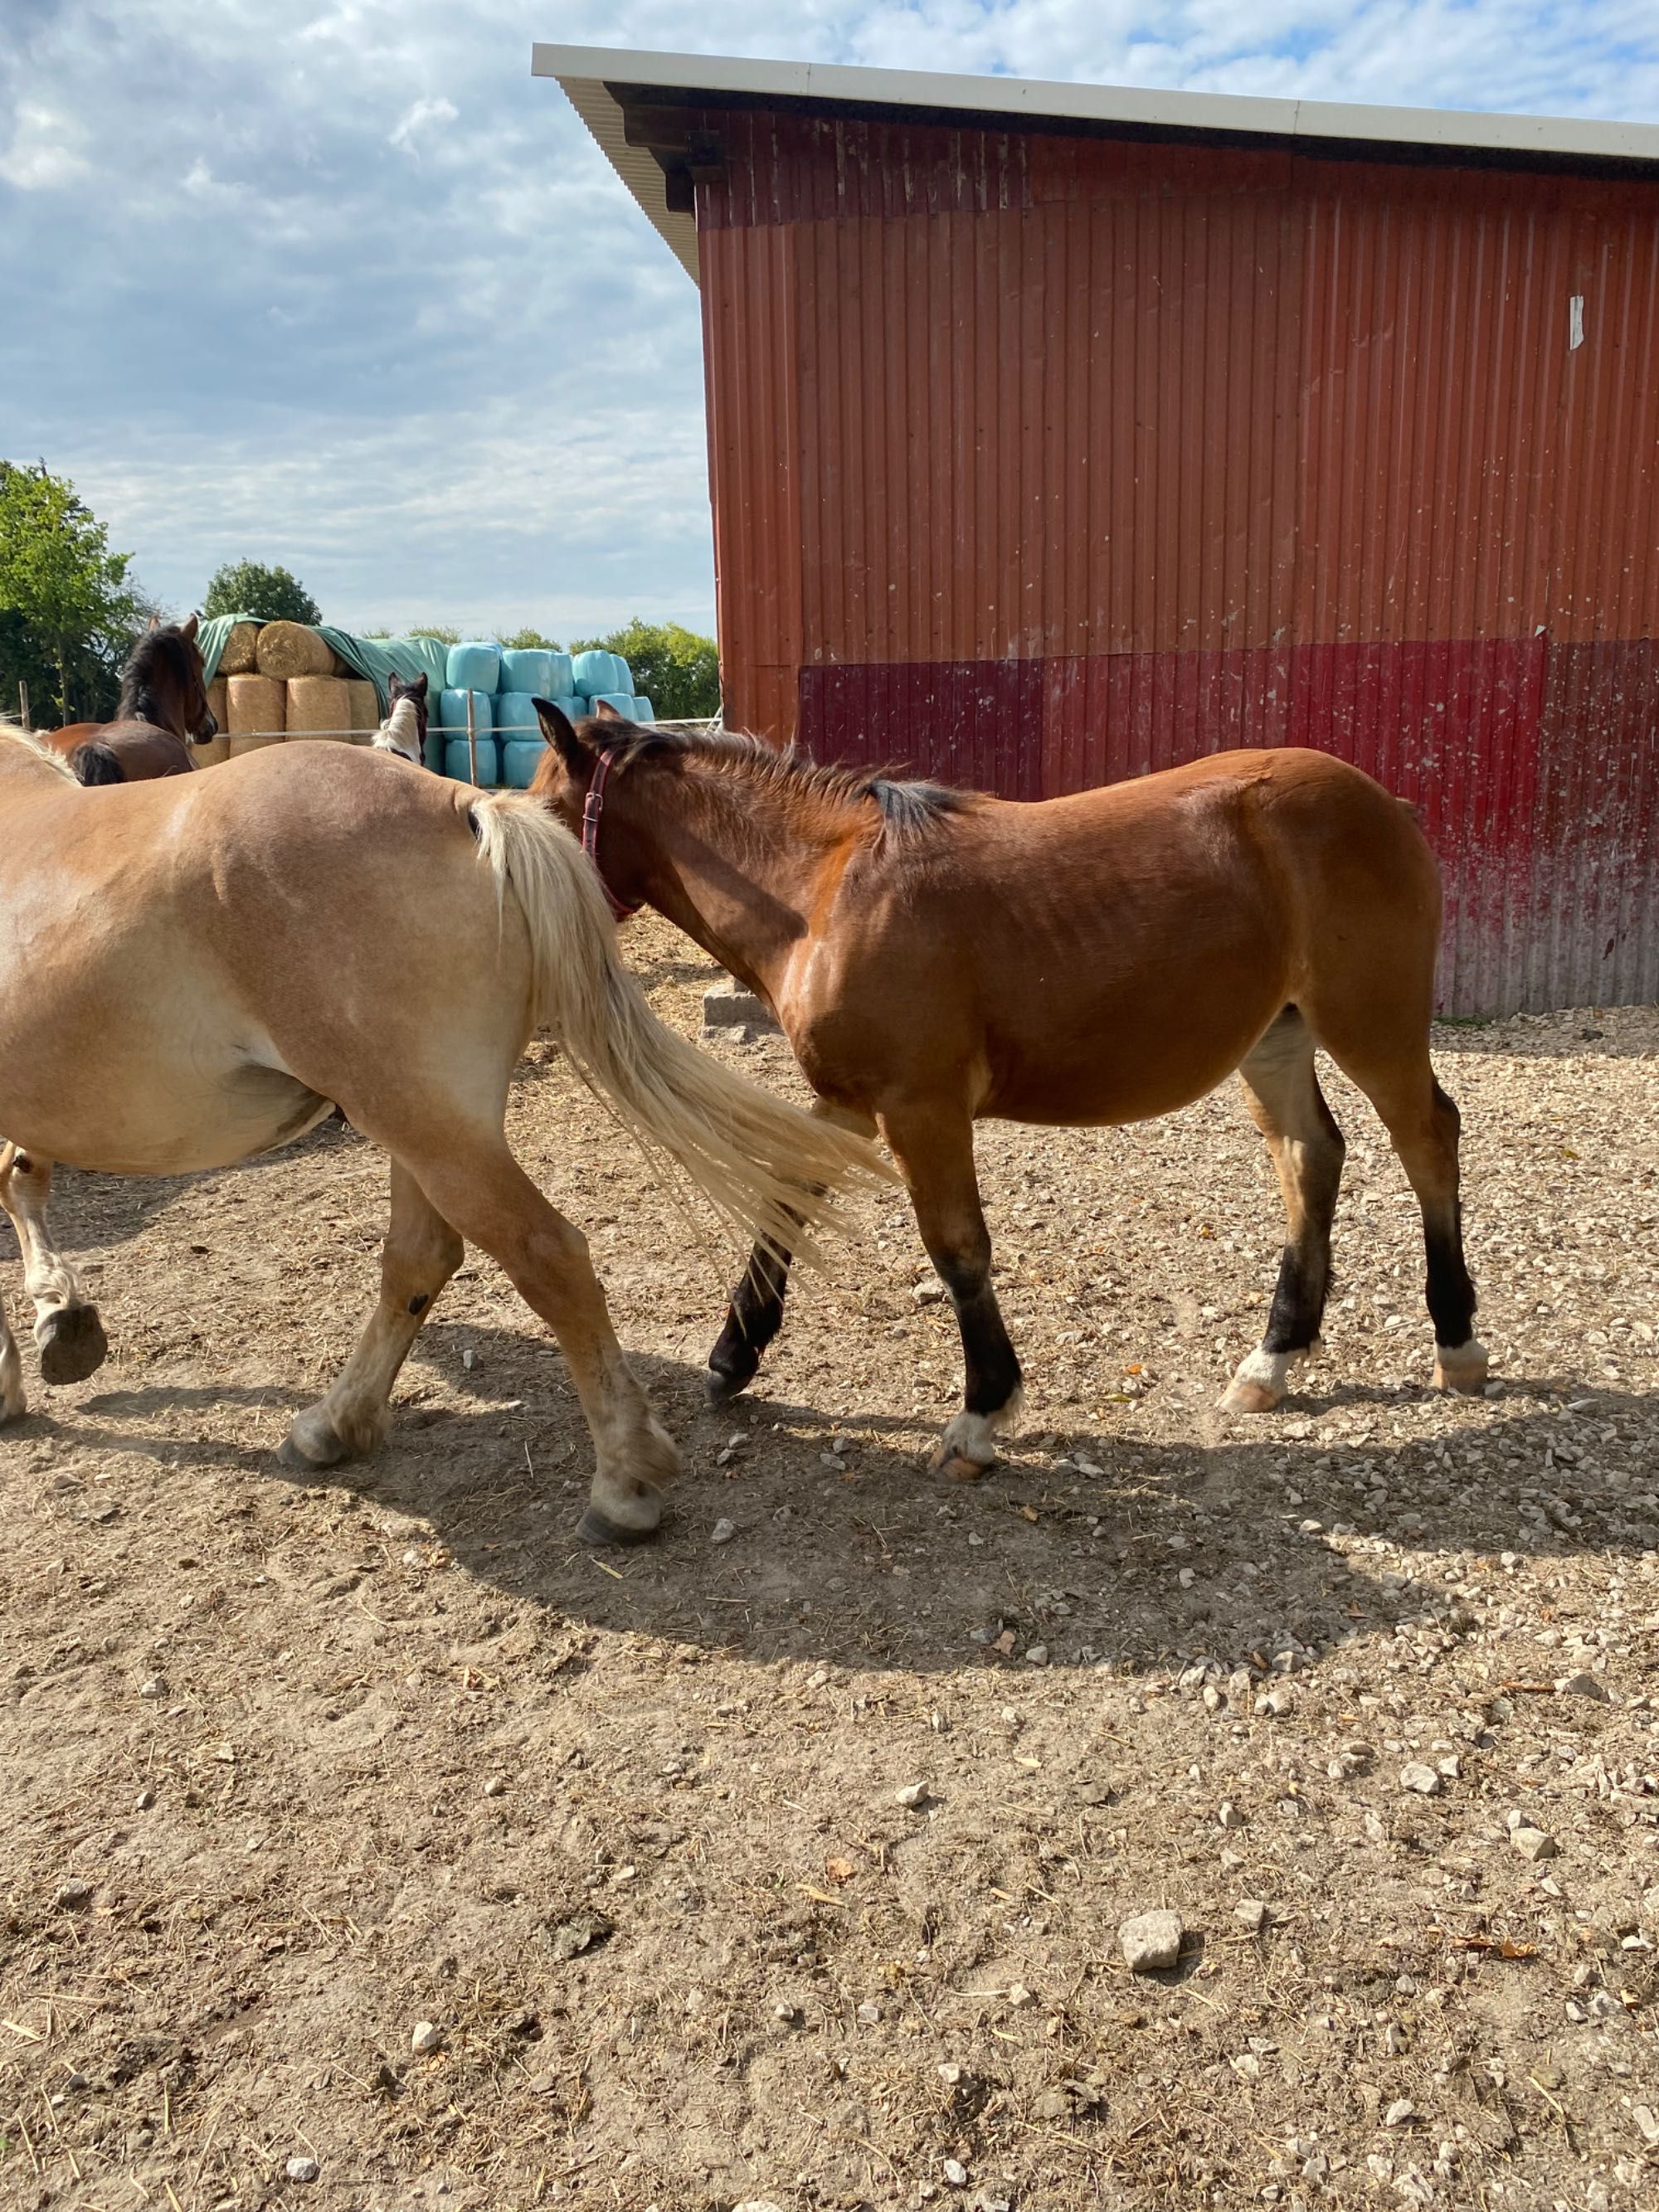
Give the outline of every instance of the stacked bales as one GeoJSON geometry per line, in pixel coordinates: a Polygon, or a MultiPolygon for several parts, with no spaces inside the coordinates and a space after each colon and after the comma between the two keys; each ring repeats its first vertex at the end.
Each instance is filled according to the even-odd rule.
{"type": "Polygon", "coordinates": [[[630,718],[637,723],[648,724],[655,722],[654,708],[649,698],[640,695],[635,695],[633,701],[633,712],[630,718]]]}
{"type": "Polygon", "coordinates": [[[260,625],[249,620],[234,624],[228,633],[218,664],[218,674],[228,678],[232,676],[255,672],[257,647],[260,625]]]}
{"type": "Polygon", "coordinates": [[[351,678],[345,679],[348,704],[346,723],[354,742],[370,743],[380,723],[379,696],[374,684],[365,679],[351,678]]]}
{"type": "Polygon", "coordinates": [[[233,758],[283,740],[286,720],[286,685],[274,677],[257,672],[243,672],[227,678],[228,752],[233,758]]]}
{"type": "Polygon", "coordinates": [[[473,643],[451,647],[448,659],[449,683],[440,695],[438,720],[446,736],[443,751],[443,773],[452,779],[490,787],[498,781],[498,757],[494,730],[494,692],[500,669],[500,648],[489,644],[473,643]],[[457,677],[486,678],[488,683],[456,683],[457,677]],[[472,738],[467,738],[469,702],[471,708],[472,738]]]}
{"type": "Polygon", "coordinates": [[[327,677],[337,673],[336,658],[331,647],[315,630],[303,624],[283,620],[264,623],[258,631],[255,658],[258,673],[283,682],[307,677],[327,677]]]}
{"type": "Polygon", "coordinates": [[[593,695],[589,704],[589,711],[596,715],[602,707],[609,708],[624,719],[633,720],[635,700],[630,688],[625,690],[610,691],[593,695]]]}
{"type": "Polygon", "coordinates": [[[338,740],[349,735],[350,703],[347,682],[331,674],[307,674],[290,678],[287,684],[285,731],[288,740],[304,739],[338,740]]]}

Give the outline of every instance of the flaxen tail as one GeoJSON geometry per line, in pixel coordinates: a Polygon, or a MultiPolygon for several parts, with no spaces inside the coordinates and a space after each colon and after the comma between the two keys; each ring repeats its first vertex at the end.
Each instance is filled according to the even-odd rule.
{"type": "Polygon", "coordinates": [[[537,803],[513,794],[490,794],[471,805],[480,845],[503,897],[509,890],[523,913],[534,954],[537,1020],[552,1030],[577,1070],[641,1143],[671,1155],[725,1220],[746,1237],[760,1236],[810,1257],[811,1233],[846,1225],[833,1194],[895,1177],[869,1141],[810,1116],[731,1073],[660,1023],[617,953],[614,930],[597,876],[574,839],[537,803]]]}

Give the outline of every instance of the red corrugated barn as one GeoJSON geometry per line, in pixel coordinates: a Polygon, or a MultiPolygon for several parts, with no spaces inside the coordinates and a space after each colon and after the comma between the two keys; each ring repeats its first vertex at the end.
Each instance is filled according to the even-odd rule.
{"type": "Polygon", "coordinates": [[[1021,799],[1060,793],[1237,745],[1306,744],[1343,754],[1419,806],[1449,894],[1443,1003],[1466,1014],[1659,996],[1659,129],[538,47],[536,70],[557,78],[702,291],[721,656],[728,720],[830,757],[893,762],[1021,799]]]}

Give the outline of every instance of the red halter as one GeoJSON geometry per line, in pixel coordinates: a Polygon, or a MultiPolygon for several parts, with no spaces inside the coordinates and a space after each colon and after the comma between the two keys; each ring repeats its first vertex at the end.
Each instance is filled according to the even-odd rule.
{"type": "Polygon", "coordinates": [[[605,878],[599,859],[598,842],[599,823],[604,805],[604,787],[616,757],[612,749],[602,747],[584,804],[581,832],[581,847],[594,868],[615,920],[620,921],[639,912],[639,904],[625,902],[617,897],[605,878]]]}

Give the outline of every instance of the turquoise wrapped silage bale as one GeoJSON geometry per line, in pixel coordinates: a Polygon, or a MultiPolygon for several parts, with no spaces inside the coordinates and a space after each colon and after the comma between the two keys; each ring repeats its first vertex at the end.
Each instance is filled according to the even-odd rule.
{"type": "Polygon", "coordinates": [[[435,720],[430,720],[424,742],[422,755],[424,768],[435,774],[442,775],[444,771],[444,756],[447,739],[446,734],[435,720]]]}
{"type": "Polygon", "coordinates": [[[502,691],[492,701],[494,728],[497,738],[541,742],[540,726],[535,712],[534,696],[526,691],[502,691]]]}
{"type": "Polygon", "coordinates": [[[580,695],[555,696],[550,702],[573,723],[589,714],[591,709],[588,699],[580,695]]]}
{"type": "Polygon", "coordinates": [[[633,720],[634,697],[630,691],[596,695],[592,701],[592,711],[597,713],[601,705],[608,706],[629,720],[633,720]]]}
{"type": "Polygon", "coordinates": [[[449,647],[447,667],[447,688],[464,690],[470,689],[492,696],[499,687],[501,664],[501,648],[490,641],[461,642],[449,647]]]}
{"type": "Polygon", "coordinates": [[[633,700],[633,720],[642,724],[653,723],[656,719],[652,702],[645,696],[635,695],[633,700]]]}
{"type": "MultiPolygon", "coordinates": [[[[466,729],[468,690],[446,688],[440,695],[438,703],[440,725],[447,731],[465,732],[466,729]]],[[[471,692],[475,731],[481,735],[489,735],[493,727],[493,696],[489,694],[475,689],[471,692]]]]}
{"type": "MultiPolygon", "coordinates": [[[[472,781],[469,742],[464,735],[459,738],[450,734],[445,747],[445,775],[451,780],[465,782],[472,781]]],[[[495,787],[498,781],[497,748],[494,737],[486,735],[477,738],[475,749],[477,760],[477,781],[479,787],[495,787]]]]}
{"type": "Polygon", "coordinates": [[[532,741],[517,739],[507,740],[501,747],[502,783],[508,787],[521,790],[528,787],[547,749],[544,742],[538,738],[532,741]]]}
{"type": "Polygon", "coordinates": [[[574,688],[587,698],[625,690],[631,695],[631,678],[627,675],[626,664],[620,656],[600,648],[592,648],[575,655],[573,661],[574,688]]]}
{"type": "MultiPolygon", "coordinates": [[[[499,691],[503,694],[519,692],[546,697],[553,696],[555,689],[554,660],[565,658],[545,649],[502,647],[500,656],[499,691]]],[[[569,689],[568,681],[558,684],[557,690],[569,689]]]]}

